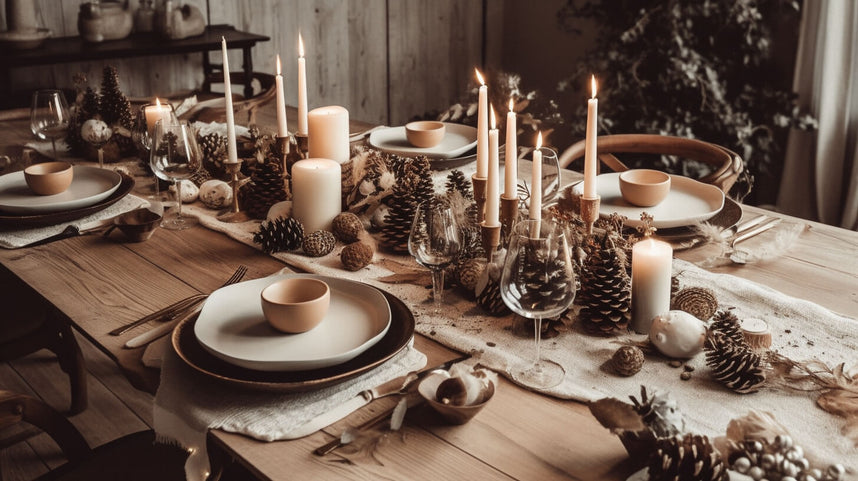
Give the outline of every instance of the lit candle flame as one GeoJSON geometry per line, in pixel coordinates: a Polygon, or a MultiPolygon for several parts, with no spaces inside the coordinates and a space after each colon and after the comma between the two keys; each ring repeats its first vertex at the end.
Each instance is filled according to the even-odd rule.
{"type": "Polygon", "coordinates": [[[494,109],[492,104],[490,107],[491,116],[490,114],[490,129],[495,130],[496,128],[496,117],[494,109]]]}
{"type": "Polygon", "coordinates": [[[281,75],[281,62],[279,54],[277,54],[276,57],[276,75],[281,75]]]}
{"type": "Polygon", "coordinates": [[[156,97],[156,109],[160,109],[160,105],[161,106],[159,98],[156,97]]]}
{"type": "Polygon", "coordinates": [[[536,149],[540,149],[542,146],[543,140],[541,131],[539,131],[537,140],[536,145],[536,149]]]}
{"type": "Polygon", "coordinates": [[[591,77],[591,81],[592,97],[590,98],[596,98],[597,87],[596,84],[595,76],[593,74],[591,77]]]}
{"type": "Polygon", "coordinates": [[[476,67],[475,70],[476,76],[481,86],[484,86],[485,84],[483,77],[480,72],[476,67]]]}
{"type": "Polygon", "coordinates": [[[299,31],[298,39],[299,49],[299,57],[304,57],[305,53],[304,52],[304,46],[302,36],[299,31]]]}
{"type": "Polygon", "coordinates": [[[512,97],[510,97],[509,102],[509,112],[513,112],[514,106],[514,102],[512,97]]]}

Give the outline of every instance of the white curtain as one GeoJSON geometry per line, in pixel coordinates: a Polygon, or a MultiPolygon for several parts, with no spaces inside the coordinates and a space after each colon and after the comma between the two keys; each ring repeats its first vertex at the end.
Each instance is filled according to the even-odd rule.
{"type": "Polygon", "coordinates": [[[814,132],[792,131],[789,136],[783,176],[778,197],[778,207],[786,213],[858,231],[858,3],[853,0],[805,0],[803,8],[802,28],[795,73],[794,88],[798,94],[800,105],[819,120],[819,129],[814,132]]]}

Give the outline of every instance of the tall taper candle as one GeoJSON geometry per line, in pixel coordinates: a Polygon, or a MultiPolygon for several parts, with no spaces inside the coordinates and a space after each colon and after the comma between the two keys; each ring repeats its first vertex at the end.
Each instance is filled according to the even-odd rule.
{"type": "Polygon", "coordinates": [[[304,53],[304,45],[300,32],[298,37],[299,43],[298,74],[298,128],[297,133],[306,136],[308,133],[308,123],[307,119],[308,111],[307,90],[306,69],[304,53]]]}
{"type": "Polygon", "coordinates": [[[672,272],[672,247],[667,243],[648,238],[635,243],[632,250],[632,280],[631,284],[632,294],[632,328],[638,333],[644,334],[649,332],[653,320],[656,316],[667,313],[670,309],[671,276],[672,272]]]}
{"type": "Polygon", "coordinates": [[[517,196],[517,129],[516,114],[513,109],[514,107],[514,101],[510,97],[509,106],[509,110],[507,116],[505,150],[505,179],[504,198],[513,198],[517,196]]]}
{"type": "Polygon", "coordinates": [[[275,77],[277,118],[278,132],[278,137],[287,137],[288,133],[285,102],[285,97],[282,73],[281,72],[281,62],[279,54],[276,57],[276,73],[275,77]]]}
{"type": "Polygon", "coordinates": [[[495,113],[492,106],[490,109],[490,117],[491,127],[488,133],[489,152],[487,182],[486,204],[485,211],[485,225],[493,227],[500,226],[499,217],[499,205],[500,201],[499,186],[499,133],[496,124],[495,113]]]}
{"type": "Polygon", "coordinates": [[[596,185],[597,161],[597,134],[598,112],[598,102],[596,98],[596,83],[594,74],[591,78],[592,97],[588,101],[585,144],[584,183],[583,192],[583,197],[590,199],[595,198],[597,190],[596,185]]]}
{"type": "Polygon", "coordinates": [[[541,220],[542,201],[542,154],[541,150],[542,144],[542,134],[539,132],[535,149],[533,153],[532,164],[531,192],[530,195],[529,218],[532,220],[541,220]]]}
{"type": "Polygon", "coordinates": [[[488,107],[487,88],[484,80],[479,70],[475,68],[476,76],[480,84],[479,90],[478,101],[477,150],[477,163],[476,176],[479,178],[486,178],[488,170],[488,107]]]}
{"type": "Polygon", "coordinates": [[[238,163],[233,105],[231,89],[230,73],[228,61],[227,44],[224,37],[222,37],[222,51],[223,63],[225,108],[226,112],[227,132],[227,147],[228,154],[226,162],[231,163],[238,163]]]}

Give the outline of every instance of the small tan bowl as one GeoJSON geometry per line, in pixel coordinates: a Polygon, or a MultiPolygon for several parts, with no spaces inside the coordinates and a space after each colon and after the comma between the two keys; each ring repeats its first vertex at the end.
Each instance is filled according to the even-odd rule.
{"type": "Polygon", "coordinates": [[[623,199],[631,204],[642,207],[648,207],[657,205],[665,199],[670,191],[671,179],[668,174],[657,170],[643,169],[634,169],[623,172],[619,175],[619,183],[620,189],[623,199]]]}
{"type": "Polygon", "coordinates": [[[39,195],[53,195],[61,193],[68,189],[72,182],[73,178],[73,168],[70,163],[62,161],[54,161],[31,165],[24,169],[24,173],[25,179],[28,186],[33,192],[39,195]]]}
{"type": "Polygon", "coordinates": [[[161,221],[163,216],[146,208],[138,208],[120,215],[114,218],[114,224],[127,238],[133,242],[141,242],[149,239],[161,221]]]}
{"type": "Polygon", "coordinates": [[[326,315],[330,304],[330,287],[324,282],[318,279],[298,277],[279,280],[268,286],[261,293],[261,302],[264,315],[266,319],[275,329],[288,333],[299,333],[308,331],[318,325],[326,315]]]}
{"type": "Polygon", "coordinates": [[[410,144],[416,147],[423,148],[428,148],[436,146],[443,140],[446,129],[444,123],[437,121],[415,121],[405,125],[407,139],[410,144]]]}
{"type": "Polygon", "coordinates": [[[438,387],[446,380],[451,378],[447,371],[440,371],[436,371],[427,376],[418,386],[418,392],[433,409],[440,414],[443,419],[451,424],[460,425],[466,423],[479,413],[491,399],[495,391],[495,385],[490,380],[487,388],[478,402],[470,404],[459,405],[445,404],[437,400],[438,387]]]}

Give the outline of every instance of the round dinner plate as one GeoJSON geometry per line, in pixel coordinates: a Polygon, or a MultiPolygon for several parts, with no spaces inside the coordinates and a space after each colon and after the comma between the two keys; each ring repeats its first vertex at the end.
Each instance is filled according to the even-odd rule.
{"type": "Polygon", "coordinates": [[[420,148],[412,146],[406,138],[406,131],[404,126],[392,127],[374,131],[370,134],[368,142],[373,147],[379,150],[403,156],[423,155],[431,158],[444,159],[450,159],[458,157],[476,147],[477,139],[477,128],[462,124],[452,123],[445,123],[446,129],[443,140],[436,146],[429,148],[420,148]]]}
{"type": "Polygon", "coordinates": [[[121,185],[122,177],[119,173],[111,170],[88,166],[73,166],[73,181],[67,190],[58,194],[44,196],[33,193],[27,186],[23,171],[14,172],[0,177],[0,211],[17,214],[41,214],[58,212],[77,209],[93,205],[109,197],[121,185]]]}
{"type": "Polygon", "coordinates": [[[197,321],[194,317],[182,321],[172,333],[172,344],[179,357],[190,367],[201,374],[231,387],[283,393],[301,392],[329,386],[353,378],[378,366],[392,358],[410,344],[413,338],[415,321],[412,313],[402,301],[389,293],[383,293],[389,304],[392,318],[390,327],[385,335],[374,345],[350,361],[326,368],[302,371],[288,371],[276,372],[245,369],[226,362],[212,355],[199,344],[194,333],[194,328],[197,321]]]}
{"type": "Polygon", "coordinates": [[[365,284],[344,279],[307,274],[284,274],[239,283],[216,290],[207,298],[193,330],[199,343],[213,355],[227,362],[244,368],[265,371],[288,371],[318,369],[344,363],[359,355],[381,339],[390,327],[391,313],[387,300],[377,289],[365,284]],[[264,318],[260,298],[261,291],[274,282],[289,277],[309,277],[323,280],[331,288],[331,302],[327,313],[319,325],[309,331],[298,334],[287,334],[273,328],[264,318]]]}
{"type": "MultiPolygon", "coordinates": [[[[600,208],[600,216],[606,217],[615,212],[627,218],[626,225],[630,227],[636,227],[641,225],[640,215],[645,211],[653,216],[653,226],[659,229],[681,227],[704,221],[716,215],[724,206],[724,193],[715,186],[677,175],[671,175],[671,188],[665,200],[653,207],[640,207],[627,203],[622,197],[619,186],[619,172],[597,175],[597,193],[601,197],[600,208]]],[[[573,186],[573,193],[580,194],[583,190],[583,181],[573,186]]]]}

